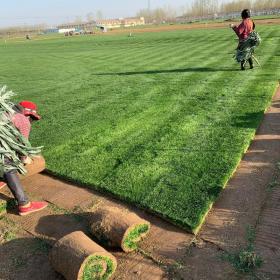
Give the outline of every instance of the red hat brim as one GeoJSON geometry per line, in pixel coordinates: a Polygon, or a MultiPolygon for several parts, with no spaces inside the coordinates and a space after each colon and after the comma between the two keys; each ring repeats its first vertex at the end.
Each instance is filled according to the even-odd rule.
{"type": "Polygon", "coordinates": [[[33,119],[40,120],[41,118],[41,116],[34,112],[30,111],[24,110],[24,114],[25,116],[29,116],[33,118],[33,119]]]}

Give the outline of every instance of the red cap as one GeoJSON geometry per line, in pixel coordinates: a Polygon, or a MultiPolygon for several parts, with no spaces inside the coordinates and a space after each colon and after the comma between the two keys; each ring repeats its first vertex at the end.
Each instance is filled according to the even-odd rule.
{"type": "Polygon", "coordinates": [[[37,120],[40,120],[41,118],[41,116],[37,114],[37,105],[35,103],[28,101],[23,101],[18,104],[21,105],[24,109],[23,114],[26,116],[30,116],[37,120]]]}

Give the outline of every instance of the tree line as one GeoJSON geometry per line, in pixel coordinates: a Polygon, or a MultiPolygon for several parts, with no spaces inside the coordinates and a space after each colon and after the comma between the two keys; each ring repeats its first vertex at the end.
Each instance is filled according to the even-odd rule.
{"type": "Polygon", "coordinates": [[[210,15],[217,13],[225,14],[235,12],[239,12],[245,8],[250,9],[256,12],[260,11],[269,10],[280,8],[280,0],[233,0],[229,2],[222,2],[218,0],[194,0],[193,4],[187,8],[185,15],[197,16],[201,16],[210,15]]]}
{"type": "Polygon", "coordinates": [[[233,0],[229,2],[225,2],[221,0],[194,0],[192,4],[181,8],[179,10],[169,6],[152,9],[143,9],[139,11],[136,15],[138,17],[144,17],[147,22],[170,22],[174,21],[176,17],[183,14],[187,16],[204,16],[218,14],[226,14],[234,12],[239,12],[246,8],[251,9],[255,11],[261,11],[274,9],[279,8],[280,10],[280,0],[233,0]]]}

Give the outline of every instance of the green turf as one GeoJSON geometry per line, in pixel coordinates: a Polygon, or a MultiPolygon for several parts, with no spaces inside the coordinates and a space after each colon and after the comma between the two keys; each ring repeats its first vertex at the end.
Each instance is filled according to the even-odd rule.
{"type": "Polygon", "coordinates": [[[59,175],[91,186],[96,189],[111,193],[124,200],[157,213],[186,228],[194,230],[199,226],[205,214],[222,189],[234,170],[253,137],[265,109],[269,104],[279,78],[280,36],[280,26],[262,26],[258,28],[264,42],[257,51],[262,67],[242,73],[232,57],[236,46],[235,35],[230,29],[181,31],[139,34],[129,39],[126,34],[53,39],[47,40],[0,43],[1,66],[0,84],[6,84],[18,94],[18,99],[31,99],[39,104],[43,120],[35,125],[32,137],[33,144],[44,145],[48,169],[59,175]]]}
{"type": "Polygon", "coordinates": [[[84,268],[82,280],[93,280],[91,279],[98,280],[105,280],[110,279],[116,268],[114,263],[113,262],[109,257],[95,255],[90,257],[89,257],[84,268]],[[106,266],[104,270],[103,265],[105,262],[106,266]]]}
{"type": "Polygon", "coordinates": [[[128,233],[124,241],[123,240],[124,247],[131,251],[136,250],[138,247],[138,243],[144,235],[146,235],[150,229],[150,226],[147,224],[139,224],[128,233]]]}

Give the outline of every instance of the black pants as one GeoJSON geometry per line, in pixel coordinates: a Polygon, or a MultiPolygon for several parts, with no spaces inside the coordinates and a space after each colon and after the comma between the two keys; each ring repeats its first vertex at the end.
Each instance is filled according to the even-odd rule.
{"type": "MultiPolygon", "coordinates": [[[[16,170],[12,170],[10,171],[4,172],[4,179],[7,184],[7,185],[15,198],[16,199],[19,206],[23,206],[29,203],[29,199],[27,197],[24,192],[23,187],[19,179],[19,177],[16,170]]],[[[8,164],[12,161],[10,159],[6,158],[5,161],[6,164],[8,164]]]]}
{"type": "MultiPolygon", "coordinates": [[[[250,58],[248,60],[250,67],[251,68],[253,68],[253,60],[254,59],[250,58]]],[[[246,61],[244,60],[242,61],[241,62],[241,69],[245,69],[245,67],[246,61]]]]}

